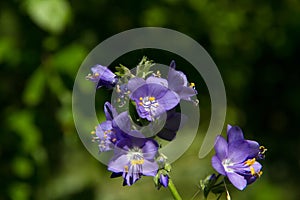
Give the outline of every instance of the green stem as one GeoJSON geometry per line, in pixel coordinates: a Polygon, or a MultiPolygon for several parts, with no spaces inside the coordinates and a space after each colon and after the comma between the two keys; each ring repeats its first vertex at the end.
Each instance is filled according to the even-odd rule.
{"type": "Polygon", "coordinates": [[[182,200],[182,199],[177,190],[172,180],[170,178],[169,181],[168,187],[174,199],[175,200],[182,200]]]}

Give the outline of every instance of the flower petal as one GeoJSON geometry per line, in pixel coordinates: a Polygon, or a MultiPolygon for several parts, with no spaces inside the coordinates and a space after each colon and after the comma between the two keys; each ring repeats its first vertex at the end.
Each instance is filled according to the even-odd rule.
{"type": "Polygon", "coordinates": [[[249,158],[256,157],[259,155],[260,149],[259,150],[260,145],[255,141],[251,140],[245,140],[246,143],[247,141],[250,150],[249,151],[249,158]]]}
{"type": "Polygon", "coordinates": [[[144,158],[148,160],[153,160],[155,156],[157,153],[158,149],[158,145],[156,141],[151,139],[147,139],[147,142],[146,140],[145,144],[142,149],[144,158]]]}
{"type": "Polygon", "coordinates": [[[163,187],[167,187],[169,183],[169,179],[168,175],[163,175],[161,172],[160,176],[159,181],[160,179],[160,183],[163,187]]]}
{"type": "Polygon", "coordinates": [[[240,140],[244,140],[244,138],[242,130],[237,126],[232,126],[227,133],[228,135],[228,143],[230,143],[240,140]]]}
{"type": "Polygon", "coordinates": [[[117,128],[123,132],[127,134],[131,131],[131,124],[128,112],[126,111],[124,112],[123,112],[116,116],[113,121],[112,126],[115,128],[117,128]]]}
{"type": "Polygon", "coordinates": [[[104,112],[107,120],[112,121],[115,116],[117,116],[117,112],[115,108],[108,102],[105,102],[104,107],[104,112]]]}
{"type": "Polygon", "coordinates": [[[176,64],[174,60],[172,60],[170,64],[170,68],[175,69],[176,68],[176,64]]]}
{"type": "Polygon", "coordinates": [[[168,90],[168,88],[160,84],[156,83],[149,83],[148,85],[147,83],[149,90],[149,91],[148,95],[151,96],[156,97],[154,98],[159,99],[165,95],[165,94],[168,90]]]}
{"type": "Polygon", "coordinates": [[[157,163],[153,161],[153,162],[146,160],[145,159],[143,165],[142,163],[143,175],[150,176],[155,176],[157,173],[158,168],[158,164],[157,163]]]}
{"type": "Polygon", "coordinates": [[[146,83],[149,84],[158,84],[163,86],[167,88],[168,86],[168,81],[165,79],[152,76],[148,78],[147,77],[146,83]]]}
{"type": "MultiPolygon", "coordinates": [[[[127,85],[128,89],[131,93],[133,93],[140,87],[146,84],[146,81],[145,80],[141,78],[136,77],[131,79],[130,79],[127,85]]],[[[137,98],[139,98],[138,96],[137,98]]]]}
{"type": "Polygon", "coordinates": [[[230,181],[237,189],[242,190],[247,186],[247,182],[245,178],[242,176],[236,173],[227,173],[227,176],[230,181]]]}
{"type": "Polygon", "coordinates": [[[180,100],[177,94],[170,90],[167,90],[163,96],[159,99],[157,99],[157,101],[161,107],[162,105],[165,111],[166,109],[166,111],[170,110],[176,106],[179,102],[180,100]]]}
{"type": "Polygon", "coordinates": [[[215,148],[216,156],[221,160],[225,159],[227,157],[228,153],[228,145],[226,140],[221,136],[217,136],[216,141],[214,148],[215,148]]]}
{"type": "Polygon", "coordinates": [[[130,165],[129,160],[127,155],[122,155],[118,157],[114,160],[111,160],[108,164],[108,170],[116,173],[122,172],[124,171],[124,167],[130,165]]]}
{"type": "Polygon", "coordinates": [[[212,165],[215,170],[219,173],[225,176],[226,174],[225,170],[221,162],[217,156],[213,156],[211,162],[212,165]]]}
{"type": "Polygon", "coordinates": [[[238,140],[238,141],[230,143],[229,142],[228,149],[228,158],[234,163],[239,163],[243,162],[248,158],[249,158],[252,153],[252,149],[249,146],[247,142],[242,140],[238,140]]]}
{"type": "Polygon", "coordinates": [[[178,93],[181,99],[188,100],[190,100],[190,97],[196,95],[196,93],[195,89],[194,89],[190,87],[182,87],[181,91],[179,92],[178,93]]]}

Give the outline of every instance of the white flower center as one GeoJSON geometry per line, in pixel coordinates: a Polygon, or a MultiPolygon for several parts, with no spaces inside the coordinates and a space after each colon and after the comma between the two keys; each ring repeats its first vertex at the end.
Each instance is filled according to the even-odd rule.
{"type": "Polygon", "coordinates": [[[226,172],[234,172],[234,170],[230,167],[234,165],[233,161],[232,163],[230,159],[224,159],[222,162],[222,164],[226,172]]]}
{"type": "Polygon", "coordinates": [[[146,96],[148,97],[140,97],[139,100],[140,100],[139,105],[143,106],[147,112],[150,112],[151,110],[155,110],[159,105],[155,98],[156,97],[149,96],[151,97],[146,96]]]}
{"type": "Polygon", "coordinates": [[[127,156],[128,156],[131,163],[131,165],[140,165],[144,163],[144,159],[142,150],[140,148],[136,147],[133,147],[135,148],[129,150],[127,156]]]}

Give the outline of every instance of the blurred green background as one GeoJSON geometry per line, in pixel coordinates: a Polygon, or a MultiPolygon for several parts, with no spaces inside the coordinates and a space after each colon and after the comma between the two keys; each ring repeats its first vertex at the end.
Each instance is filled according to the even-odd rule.
{"type": "MultiPolygon", "coordinates": [[[[0,173],[0,199],[103,199],[107,200],[122,199],[172,199],[169,191],[163,188],[157,192],[150,177],[144,177],[131,187],[122,187],[122,179],[109,179],[110,174],[103,165],[90,155],[81,142],[74,127],[71,105],[73,81],[82,61],[95,46],[110,36],[132,28],[154,26],[170,28],[186,34],[199,42],[209,53],[217,65],[223,78],[227,93],[228,107],[226,122],[241,126],[247,138],[257,140],[268,148],[266,160],[262,162],[264,166],[262,178],[242,192],[230,188],[232,199],[258,199],[263,200],[300,199],[300,193],[298,184],[300,176],[300,139],[298,126],[300,117],[299,57],[300,47],[300,0],[274,1],[246,0],[242,1],[176,0],[139,1],[93,0],[78,1],[56,0],[1,0],[0,5],[0,89],[1,121],[0,156],[1,160],[0,173]]],[[[187,63],[179,58],[166,56],[158,51],[140,50],[115,63],[135,65],[144,54],[155,61],[167,64],[175,58],[180,69],[186,73],[190,81],[196,82],[201,111],[201,118],[199,134],[190,149],[178,160],[173,165],[172,177],[184,199],[190,199],[197,190],[199,180],[214,171],[210,166],[210,157],[213,153],[205,159],[199,160],[197,156],[203,135],[208,125],[210,114],[210,104],[209,97],[205,84],[199,75],[192,75],[192,67],[187,67],[187,63]]],[[[99,105],[97,109],[100,116],[104,99],[98,98],[99,105]]],[[[103,90],[97,92],[106,98],[109,93],[103,90]]]]}

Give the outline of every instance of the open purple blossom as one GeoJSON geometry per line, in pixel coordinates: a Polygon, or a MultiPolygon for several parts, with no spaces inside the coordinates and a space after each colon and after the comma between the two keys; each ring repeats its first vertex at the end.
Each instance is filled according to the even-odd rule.
{"type": "Polygon", "coordinates": [[[124,178],[123,185],[131,185],[141,178],[142,175],[147,176],[155,176],[158,169],[158,165],[154,159],[157,153],[158,149],[158,145],[156,141],[151,139],[141,138],[141,134],[137,131],[132,131],[131,135],[135,135],[139,137],[131,137],[125,138],[119,141],[116,145],[114,153],[114,157],[111,160],[108,165],[108,170],[112,171],[113,173],[112,177],[121,176],[124,178]]]}
{"type": "Polygon", "coordinates": [[[194,83],[190,83],[188,86],[188,82],[186,76],[183,72],[175,70],[176,65],[175,62],[176,61],[172,61],[170,65],[170,66],[167,79],[168,83],[168,87],[173,91],[177,93],[180,98],[180,99],[187,100],[191,100],[191,97],[196,95],[197,93],[197,91],[195,89],[195,85],[194,83]]]}
{"type": "Polygon", "coordinates": [[[135,101],[138,113],[141,118],[145,118],[150,121],[152,121],[159,116],[169,110],[175,107],[179,102],[179,98],[177,94],[160,83],[160,81],[164,81],[165,79],[158,78],[154,77],[150,77],[145,80],[141,78],[134,78],[128,81],[128,88],[131,92],[130,98],[135,101]]]}
{"type": "Polygon", "coordinates": [[[85,78],[93,82],[97,83],[96,87],[97,89],[103,86],[108,87],[106,88],[111,88],[115,86],[118,80],[117,76],[110,70],[106,67],[98,64],[91,68],[92,74],[88,74],[85,78]]]}
{"type": "Polygon", "coordinates": [[[100,152],[103,152],[113,150],[116,143],[116,142],[125,137],[126,137],[126,133],[130,132],[130,119],[129,119],[127,111],[122,113],[118,114],[114,107],[108,102],[107,101],[104,105],[104,112],[106,117],[106,121],[103,122],[96,126],[95,131],[90,132],[96,135],[93,137],[93,141],[98,142],[98,144],[100,152]]]}
{"type": "Polygon", "coordinates": [[[232,126],[228,125],[227,134],[228,140],[226,141],[222,136],[218,136],[214,147],[215,149],[216,155],[212,157],[212,165],[215,170],[221,174],[228,177],[228,178],[233,185],[240,190],[243,190],[247,185],[252,183],[259,177],[260,177],[262,173],[261,169],[262,165],[255,159],[260,158],[261,152],[261,148],[257,142],[250,140],[245,140],[241,129],[236,126],[232,126]]]}
{"type": "Polygon", "coordinates": [[[116,132],[114,130],[112,126],[112,122],[110,121],[105,121],[97,126],[95,131],[96,137],[93,138],[93,140],[98,142],[98,144],[100,152],[103,152],[111,150],[114,148],[114,144],[115,144],[117,140],[116,136],[116,132]]]}

